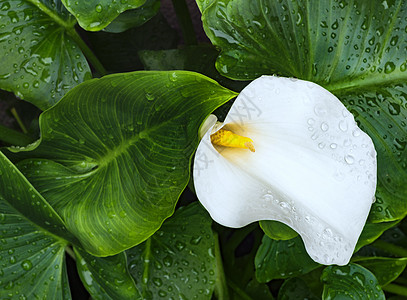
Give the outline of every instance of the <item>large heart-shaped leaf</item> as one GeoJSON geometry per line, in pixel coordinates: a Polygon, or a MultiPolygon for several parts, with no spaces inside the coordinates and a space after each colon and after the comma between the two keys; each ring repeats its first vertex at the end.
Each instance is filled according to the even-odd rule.
{"type": "Polygon", "coordinates": [[[113,255],[144,241],[160,227],[163,220],[171,215],[180,194],[188,183],[191,156],[198,144],[198,128],[210,112],[237,94],[220,86],[216,82],[197,73],[178,71],[174,72],[138,72],[113,75],[85,82],[72,90],[55,106],[40,115],[41,141],[30,148],[31,152],[22,151],[19,155],[33,158],[18,163],[19,168],[61,215],[70,231],[78,237],[86,251],[98,256],[113,255]]]}
{"type": "Polygon", "coordinates": [[[193,203],[187,207],[181,208],[169,219],[163,225],[153,236],[143,243],[126,251],[130,271],[135,279],[144,299],[156,299],[160,298],[171,299],[210,299],[214,288],[216,276],[216,266],[214,254],[214,239],[211,227],[212,222],[209,216],[198,203],[193,203]]]}
{"type": "Polygon", "coordinates": [[[85,1],[63,0],[62,1],[65,6],[76,18],[80,26],[85,29],[91,31],[97,31],[103,29],[108,25],[123,11],[139,7],[144,4],[147,0],[123,0],[119,1],[111,0],[91,0],[85,1]]]}
{"type": "Polygon", "coordinates": [[[106,257],[97,257],[93,256],[79,248],[74,248],[77,266],[79,275],[84,285],[91,295],[93,299],[109,299],[113,300],[118,299],[124,300],[129,299],[140,299],[141,296],[128,270],[126,257],[124,252],[118,254],[114,256],[106,257]]]}
{"type": "Polygon", "coordinates": [[[72,87],[91,77],[89,66],[77,43],[83,43],[73,28],[76,22],[74,18],[68,13],[59,0],[25,1],[10,1],[0,0],[0,88],[14,92],[17,96],[34,104],[43,110],[53,105],[72,87]]]}
{"type": "MultiPolygon", "coordinates": [[[[407,126],[407,51],[407,37],[405,33],[407,26],[407,2],[402,0],[388,1],[375,0],[371,1],[339,1],[335,0],[325,1],[256,0],[252,1],[238,0],[201,0],[197,2],[203,11],[203,21],[205,30],[212,42],[222,49],[216,64],[218,71],[222,74],[233,79],[246,80],[253,79],[263,74],[277,74],[296,77],[319,83],[338,96],[351,111],[360,125],[373,138],[378,154],[378,179],[377,200],[372,211],[371,218],[374,222],[396,220],[405,216],[407,212],[407,126]]],[[[346,146],[351,151],[352,141],[348,140],[346,146]]],[[[345,131],[349,129],[338,124],[339,128],[345,131]]]]}
{"type": "Polygon", "coordinates": [[[67,244],[65,240],[57,238],[54,234],[60,232],[62,225],[53,211],[33,189],[17,169],[0,152],[0,289],[0,299],[70,299],[70,293],[66,271],[65,260],[65,248],[67,244]]]}

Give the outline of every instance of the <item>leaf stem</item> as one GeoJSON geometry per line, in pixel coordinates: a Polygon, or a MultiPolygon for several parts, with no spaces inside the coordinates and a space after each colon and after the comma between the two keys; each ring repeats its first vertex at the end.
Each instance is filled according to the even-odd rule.
{"type": "Polygon", "coordinates": [[[76,256],[74,252],[70,246],[66,246],[65,249],[66,253],[74,260],[76,261],[76,256]]]}
{"type": "Polygon", "coordinates": [[[401,257],[407,257],[407,250],[403,248],[390,243],[386,242],[382,240],[376,240],[375,242],[371,244],[373,246],[379,249],[384,250],[396,256],[401,257]]]}
{"type": "Polygon", "coordinates": [[[218,234],[214,231],[214,241],[215,253],[217,272],[217,277],[215,285],[215,296],[216,296],[218,300],[227,300],[229,299],[229,295],[228,290],[226,279],[223,267],[223,263],[222,258],[220,247],[219,238],[218,234]]]}
{"type": "Polygon", "coordinates": [[[25,134],[2,125],[0,125],[0,140],[8,144],[16,146],[26,146],[26,145],[31,143],[34,141],[33,138],[25,134]]]}
{"type": "Polygon", "coordinates": [[[14,107],[12,108],[10,109],[12,110],[10,110],[13,116],[16,120],[17,122],[24,134],[27,134],[28,132],[18,113],[14,107]]]}
{"type": "Polygon", "coordinates": [[[102,64],[96,56],[83,40],[74,28],[70,28],[72,29],[67,30],[67,32],[72,39],[77,43],[84,54],[91,64],[95,69],[101,76],[107,75],[108,73],[102,64]]]}
{"type": "Polygon", "coordinates": [[[58,24],[63,27],[67,29],[72,28],[74,27],[76,23],[76,19],[74,18],[73,17],[71,22],[67,22],[61,18],[59,16],[57,13],[49,8],[39,0],[26,0],[36,6],[37,8],[47,15],[58,24]]]}
{"type": "Polygon", "coordinates": [[[197,45],[197,41],[196,36],[194,31],[194,27],[192,22],[189,10],[187,4],[185,0],[172,0],[176,15],[179,22],[184,40],[186,45],[197,45]]]}
{"type": "Polygon", "coordinates": [[[385,291],[398,295],[403,296],[407,296],[407,287],[402,286],[394,284],[388,284],[385,286],[381,288],[385,291]]]}

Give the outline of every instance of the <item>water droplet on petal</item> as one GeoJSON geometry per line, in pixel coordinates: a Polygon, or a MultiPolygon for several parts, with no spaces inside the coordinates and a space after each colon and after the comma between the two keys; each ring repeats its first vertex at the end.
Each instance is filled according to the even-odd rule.
{"type": "Polygon", "coordinates": [[[351,155],[346,155],[344,158],[345,162],[350,165],[354,163],[354,157],[351,155]]]}
{"type": "Polygon", "coordinates": [[[348,125],[347,121],[343,120],[342,119],[339,123],[339,129],[344,132],[346,132],[348,129],[348,125]]]}
{"type": "Polygon", "coordinates": [[[325,122],[324,122],[322,123],[321,124],[321,130],[325,132],[329,129],[329,125],[325,122]]]}

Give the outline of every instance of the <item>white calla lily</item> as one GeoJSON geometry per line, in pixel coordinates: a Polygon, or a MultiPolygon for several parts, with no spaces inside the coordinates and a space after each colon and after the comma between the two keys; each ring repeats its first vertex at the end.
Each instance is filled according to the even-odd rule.
{"type": "Polygon", "coordinates": [[[352,115],[334,95],[318,85],[307,81],[271,76],[262,76],[252,82],[239,94],[223,123],[216,122],[216,117],[211,115],[202,127],[203,136],[196,153],[193,174],[197,197],[215,221],[225,226],[237,228],[259,220],[275,220],[285,223],[299,233],[311,258],[319,263],[344,265],[348,263],[367,218],[376,189],[376,152],[371,138],[359,129],[352,115]],[[230,140],[240,145],[229,147],[230,140]]]}

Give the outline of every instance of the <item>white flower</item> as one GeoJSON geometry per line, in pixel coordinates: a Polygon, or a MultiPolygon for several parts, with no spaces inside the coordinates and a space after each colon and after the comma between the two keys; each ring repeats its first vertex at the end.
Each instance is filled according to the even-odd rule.
{"type": "Polygon", "coordinates": [[[319,263],[344,265],[348,263],[367,218],[374,197],[376,186],[376,152],[371,138],[359,129],[352,115],[334,95],[318,85],[307,81],[271,76],[262,76],[251,83],[239,94],[223,123],[216,123],[216,117],[211,115],[201,129],[203,137],[196,152],[193,172],[195,188],[198,198],[214,220],[224,226],[238,228],[258,220],[275,220],[285,223],[299,233],[311,258],[319,263]]]}

